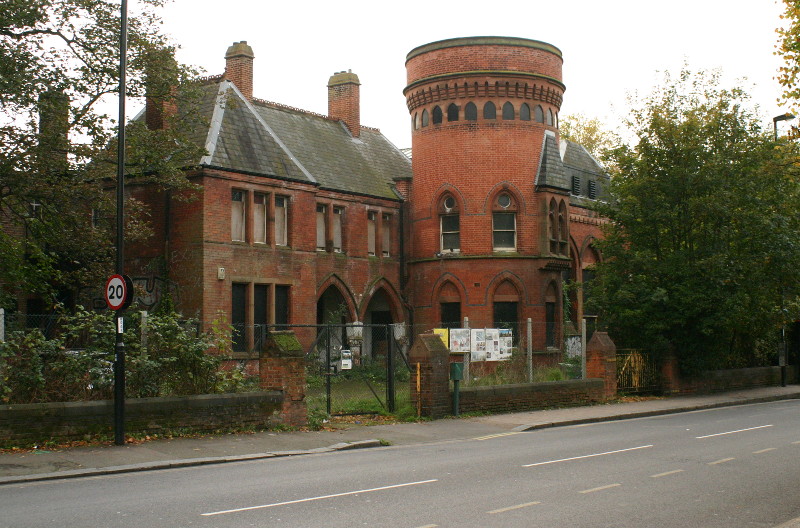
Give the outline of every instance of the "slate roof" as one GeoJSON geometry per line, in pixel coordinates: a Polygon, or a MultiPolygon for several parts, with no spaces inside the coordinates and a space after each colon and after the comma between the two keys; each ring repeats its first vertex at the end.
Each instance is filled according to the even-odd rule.
{"type": "Polygon", "coordinates": [[[559,150],[555,135],[548,131],[545,135],[543,142],[542,153],[538,172],[536,176],[536,187],[548,187],[566,190],[570,190],[570,183],[559,150]]]}
{"type": "Polygon", "coordinates": [[[250,174],[309,183],[326,189],[396,200],[401,199],[394,189],[394,179],[411,178],[411,161],[377,130],[362,127],[359,138],[353,138],[343,123],[312,113],[258,100],[248,102],[231,82],[223,80],[204,87],[198,110],[206,116],[209,123],[208,128],[193,134],[193,140],[203,143],[208,153],[199,161],[199,165],[250,174]]]}

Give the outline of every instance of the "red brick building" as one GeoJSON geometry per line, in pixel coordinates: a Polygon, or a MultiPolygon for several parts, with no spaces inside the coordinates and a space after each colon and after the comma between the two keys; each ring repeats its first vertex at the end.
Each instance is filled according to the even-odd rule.
{"type": "MultiPolygon", "coordinates": [[[[146,187],[131,190],[151,206],[156,232],[153,244],[127,251],[131,275],[158,297],[157,284],[170,284],[180,311],[209,322],[221,315],[241,329],[236,348],[249,351],[259,336],[251,329],[273,324],[314,324],[331,322],[412,323],[418,331],[444,325],[459,326],[466,316],[479,325],[535,321],[534,348],[557,347],[562,330],[562,279],[585,280],[585,269],[598,259],[590,244],[599,234],[599,221],[586,206],[598,196],[606,180],[599,165],[582,147],[559,139],[558,116],[565,88],[561,78],[562,53],[550,44],[518,38],[478,37],[435,42],[412,50],[407,57],[408,84],[404,91],[411,117],[413,162],[377,130],[360,125],[358,76],[350,72],[335,73],[328,82],[329,108],[326,117],[253,98],[253,50],[245,42],[235,43],[226,52],[226,73],[205,83],[201,109],[210,125],[196,135],[208,151],[188,177],[201,188],[191,202],[146,187]]],[[[163,122],[159,113],[171,110],[150,99],[145,117],[154,127],[163,122]]],[[[582,315],[582,299],[576,295],[574,317],[582,315]]]]}
{"type": "MultiPolygon", "coordinates": [[[[413,181],[408,202],[410,228],[408,297],[416,322],[428,327],[440,324],[459,326],[465,316],[477,326],[491,327],[533,319],[533,348],[558,347],[562,314],[562,279],[585,280],[584,269],[598,260],[590,244],[599,234],[599,222],[587,208],[588,202],[597,198],[605,179],[598,164],[581,146],[559,139],[558,116],[565,88],[561,75],[562,59],[560,51],[547,43],[519,38],[477,37],[434,42],[411,50],[406,60],[408,83],[405,93],[412,118],[413,181]]],[[[582,315],[582,298],[578,294],[572,316],[582,315]]]]}

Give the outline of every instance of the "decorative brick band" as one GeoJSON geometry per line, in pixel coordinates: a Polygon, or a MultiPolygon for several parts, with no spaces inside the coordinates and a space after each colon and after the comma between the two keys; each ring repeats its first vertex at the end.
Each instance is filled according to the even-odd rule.
{"type": "MultiPolygon", "coordinates": [[[[440,83],[433,86],[424,87],[412,92],[409,88],[406,89],[407,105],[410,111],[432,103],[472,98],[489,98],[493,97],[532,100],[544,102],[559,108],[563,101],[563,88],[558,89],[540,84],[495,81],[494,83],[473,81],[461,83],[440,83]]],[[[512,72],[516,78],[526,74],[518,72],[512,72]]],[[[529,74],[534,77],[542,78],[542,76],[529,74]]],[[[459,78],[465,74],[458,74],[459,78]]]]}

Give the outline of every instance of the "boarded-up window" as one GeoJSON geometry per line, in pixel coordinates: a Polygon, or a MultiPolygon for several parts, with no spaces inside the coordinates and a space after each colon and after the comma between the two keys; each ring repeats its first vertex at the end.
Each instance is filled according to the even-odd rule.
{"type": "Polygon", "coordinates": [[[317,251],[325,251],[326,241],[326,205],[316,205],[316,247],[317,251]]]}
{"type": "Polygon", "coordinates": [[[288,246],[288,235],[287,231],[288,225],[288,197],[278,196],[275,199],[275,245],[288,246]]]}
{"type": "Polygon", "coordinates": [[[377,230],[376,225],[377,213],[371,210],[368,214],[367,234],[368,242],[368,254],[372,256],[376,255],[376,238],[377,230]]]}
{"type": "Polygon", "coordinates": [[[267,243],[267,195],[260,193],[254,193],[253,218],[254,225],[253,230],[254,242],[259,243],[267,243]]]}
{"type": "Polygon", "coordinates": [[[385,213],[382,217],[382,255],[387,258],[390,254],[391,242],[391,215],[385,213]]]}
{"type": "Polygon", "coordinates": [[[245,205],[245,192],[241,190],[232,190],[231,215],[231,235],[233,241],[245,241],[245,214],[246,210],[245,205]]]}
{"type": "Polygon", "coordinates": [[[342,252],[342,225],[344,212],[344,208],[340,207],[334,207],[333,212],[333,224],[332,229],[333,233],[333,250],[336,252],[342,252]]]}

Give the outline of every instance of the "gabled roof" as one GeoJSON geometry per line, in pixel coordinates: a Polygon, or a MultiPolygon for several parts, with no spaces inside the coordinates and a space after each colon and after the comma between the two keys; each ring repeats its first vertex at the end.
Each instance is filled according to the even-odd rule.
{"type": "Polygon", "coordinates": [[[208,116],[208,129],[197,133],[195,140],[204,144],[208,154],[198,161],[200,165],[249,174],[310,183],[326,189],[390,199],[400,199],[393,186],[395,179],[411,178],[411,161],[376,129],[362,128],[360,138],[353,138],[343,123],[316,114],[263,101],[247,101],[231,82],[223,80],[204,87],[199,111],[208,116]]]}

